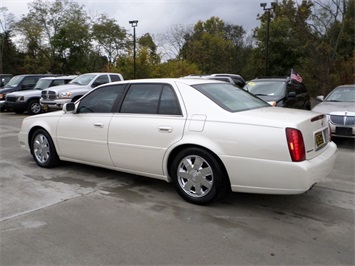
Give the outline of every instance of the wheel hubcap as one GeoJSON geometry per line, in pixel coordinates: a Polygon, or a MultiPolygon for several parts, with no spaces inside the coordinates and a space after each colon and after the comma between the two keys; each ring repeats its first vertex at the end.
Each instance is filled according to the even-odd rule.
{"type": "Polygon", "coordinates": [[[213,173],[212,169],[205,159],[199,156],[188,156],[183,159],[179,164],[177,176],[179,185],[184,191],[184,192],[193,197],[202,197],[209,193],[213,185],[213,173]]]}
{"type": "Polygon", "coordinates": [[[49,143],[47,139],[43,134],[40,134],[35,137],[35,138],[33,146],[34,155],[35,155],[37,161],[41,163],[44,163],[48,161],[50,154],[50,152],[49,143]]]}
{"type": "Polygon", "coordinates": [[[36,114],[40,112],[41,108],[40,104],[38,103],[34,103],[31,107],[31,111],[36,114]]]}

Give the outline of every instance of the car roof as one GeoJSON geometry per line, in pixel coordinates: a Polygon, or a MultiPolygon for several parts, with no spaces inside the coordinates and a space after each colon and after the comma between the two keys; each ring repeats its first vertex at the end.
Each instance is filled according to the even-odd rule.
{"type": "Polygon", "coordinates": [[[355,89],[355,84],[348,84],[344,85],[341,85],[336,87],[336,89],[339,88],[346,88],[355,89]]]}
{"type": "Polygon", "coordinates": [[[122,84],[123,83],[172,83],[176,82],[179,83],[183,83],[187,85],[192,85],[210,83],[216,83],[229,84],[228,82],[222,81],[209,79],[197,78],[190,77],[188,78],[162,78],[142,79],[129,80],[119,81],[115,82],[106,84],[104,85],[108,85],[116,83],[122,84]]]}
{"type": "Polygon", "coordinates": [[[90,75],[88,74],[92,75],[96,75],[105,74],[110,75],[115,74],[116,75],[120,75],[120,73],[105,72],[94,72],[90,73],[84,73],[79,75],[90,75]]]}
{"type": "Polygon", "coordinates": [[[40,79],[42,80],[49,80],[64,79],[75,79],[73,78],[77,77],[77,75],[70,75],[66,76],[62,76],[50,77],[44,77],[40,79]]]}
{"type": "Polygon", "coordinates": [[[20,74],[22,75],[17,75],[13,77],[20,77],[31,76],[35,77],[39,76],[46,77],[51,77],[60,76],[60,74],[20,74]]]}
{"type": "Polygon", "coordinates": [[[213,73],[215,74],[211,74],[211,76],[215,76],[226,77],[232,77],[239,78],[243,79],[241,75],[236,74],[222,73],[213,73]]]}
{"type": "Polygon", "coordinates": [[[287,76],[283,77],[258,77],[252,80],[253,81],[285,81],[290,80],[290,77],[286,77],[287,76]]]}

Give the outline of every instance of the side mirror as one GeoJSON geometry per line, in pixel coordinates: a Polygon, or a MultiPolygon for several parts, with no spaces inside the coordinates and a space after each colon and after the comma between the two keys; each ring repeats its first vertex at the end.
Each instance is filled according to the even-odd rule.
{"type": "Polygon", "coordinates": [[[324,96],[322,95],[318,96],[317,95],[316,100],[317,100],[321,102],[325,101],[324,100],[324,96]]]}
{"type": "Polygon", "coordinates": [[[72,102],[68,102],[70,103],[65,103],[62,108],[65,113],[70,112],[74,112],[75,108],[75,104],[72,102]]]}
{"type": "Polygon", "coordinates": [[[93,83],[91,87],[96,88],[98,86],[105,84],[104,82],[99,82],[97,81],[93,83]]]}

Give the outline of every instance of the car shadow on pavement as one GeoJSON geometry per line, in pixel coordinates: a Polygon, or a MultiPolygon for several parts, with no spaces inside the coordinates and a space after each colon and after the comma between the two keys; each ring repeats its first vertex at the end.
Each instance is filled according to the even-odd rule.
{"type": "Polygon", "coordinates": [[[342,148],[351,150],[355,150],[355,139],[347,138],[332,137],[332,141],[339,147],[337,148],[342,148]]]}

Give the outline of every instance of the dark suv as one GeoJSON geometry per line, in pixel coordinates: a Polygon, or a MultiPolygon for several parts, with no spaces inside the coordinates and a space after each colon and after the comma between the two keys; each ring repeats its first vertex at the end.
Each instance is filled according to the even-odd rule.
{"type": "Polygon", "coordinates": [[[40,78],[51,76],[57,76],[59,75],[49,74],[28,74],[24,75],[19,75],[12,77],[10,81],[7,83],[3,89],[0,89],[0,111],[4,111],[5,109],[5,104],[6,94],[12,92],[23,90],[28,90],[33,89],[35,85],[40,78]]]}
{"type": "Polygon", "coordinates": [[[290,77],[264,77],[251,80],[244,87],[244,89],[257,96],[267,102],[274,102],[276,106],[280,107],[284,107],[311,110],[310,96],[304,84],[290,79],[290,77]]]}

